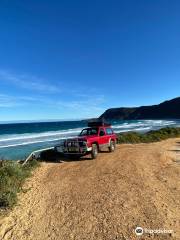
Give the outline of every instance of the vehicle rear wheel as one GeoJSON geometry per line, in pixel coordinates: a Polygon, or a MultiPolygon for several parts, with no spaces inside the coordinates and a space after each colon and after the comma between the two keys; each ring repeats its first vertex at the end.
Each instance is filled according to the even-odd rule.
{"type": "Polygon", "coordinates": [[[110,140],[112,141],[110,141],[109,152],[113,152],[114,151],[116,146],[115,141],[110,140]]]}
{"type": "Polygon", "coordinates": [[[96,159],[96,158],[98,154],[98,148],[97,144],[92,144],[92,148],[91,155],[92,159],[96,159]]]}

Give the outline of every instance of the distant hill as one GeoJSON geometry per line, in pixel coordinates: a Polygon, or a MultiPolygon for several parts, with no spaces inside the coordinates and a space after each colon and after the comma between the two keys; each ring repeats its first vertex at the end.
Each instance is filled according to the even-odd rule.
{"type": "Polygon", "coordinates": [[[99,119],[110,120],[114,119],[125,120],[147,119],[169,119],[173,118],[180,119],[180,97],[178,97],[171,100],[163,102],[157,105],[147,106],[136,107],[128,108],[124,107],[116,108],[111,108],[105,111],[99,118],[99,119]]]}

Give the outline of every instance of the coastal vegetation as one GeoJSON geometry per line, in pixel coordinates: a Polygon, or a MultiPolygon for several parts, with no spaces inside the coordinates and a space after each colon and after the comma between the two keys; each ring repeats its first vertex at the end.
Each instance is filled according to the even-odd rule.
{"type": "Polygon", "coordinates": [[[170,127],[165,127],[167,128],[162,128],[158,130],[153,130],[146,133],[131,132],[121,133],[116,135],[118,135],[118,139],[117,143],[121,144],[122,143],[146,143],[155,142],[163,140],[170,138],[180,137],[180,128],[170,127]]]}
{"type": "Polygon", "coordinates": [[[25,165],[24,166],[21,164],[17,162],[13,161],[9,161],[1,160],[0,163],[0,209],[5,208],[12,207],[17,201],[17,194],[24,189],[22,187],[25,179],[30,176],[33,169],[38,166],[38,162],[35,160],[30,161],[25,165]]]}

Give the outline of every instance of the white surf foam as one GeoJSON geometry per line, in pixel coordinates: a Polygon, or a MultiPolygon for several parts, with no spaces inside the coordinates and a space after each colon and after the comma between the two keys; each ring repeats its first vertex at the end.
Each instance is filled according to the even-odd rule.
{"type": "Polygon", "coordinates": [[[51,137],[65,135],[69,135],[77,133],[79,133],[81,129],[68,129],[70,130],[53,131],[46,132],[42,133],[33,134],[27,133],[29,134],[7,135],[2,135],[0,139],[0,142],[9,141],[18,140],[33,139],[47,137],[51,137]]]}
{"type": "Polygon", "coordinates": [[[40,143],[51,142],[62,141],[60,140],[72,138],[72,136],[70,137],[66,137],[59,139],[61,138],[58,138],[50,140],[42,141],[44,140],[40,141],[35,141],[29,142],[25,142],[14,144],[7,145],[3,146],[0,146],[0,150],[2,148],[6,148],[19,146],[28,145],[40,143]]]}
{"type": "MultiPolygon", "coordinates": [[[[55,142],[62,139],[71,137],[72,136],[77,136],[77,134],[83,129],[81,128],[76,128],[72,129],[55,131],[49,131],[41,133],[27,133],[23,134],[3,135],[0,136],[0,149],[4,148],[20,146],[34,144],[50,142],[55,142]]],[[[140,120],[136,122],[125,122],[121,124],[116,124],[112,126],[115,132],[117,133],[133,131],[148,131],[148,130],[160,128],[166,126],[178,124],[174,121],[168,120],[140,120]]]]}

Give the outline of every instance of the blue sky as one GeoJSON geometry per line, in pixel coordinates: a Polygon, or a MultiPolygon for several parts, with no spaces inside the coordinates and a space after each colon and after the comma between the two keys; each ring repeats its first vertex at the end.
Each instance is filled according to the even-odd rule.
{"type": "Polygon", "coordinates": [[[180,88],[180,1],[154,0],[149,1],[139,0],[116,1],[96,0],[87,1],[81,0],[51,1],[44,0],[14,1],[1,0],[0,5],[0,121],[11,120],[66,119],[71,119],[93,117],[100,115],[104,110],[110,107],[150,105],[179,96],[180,88]]]}

